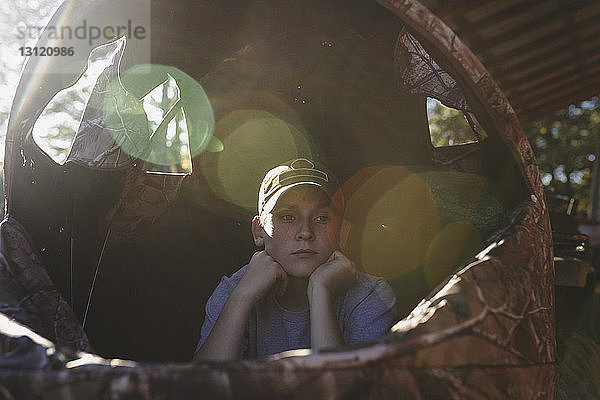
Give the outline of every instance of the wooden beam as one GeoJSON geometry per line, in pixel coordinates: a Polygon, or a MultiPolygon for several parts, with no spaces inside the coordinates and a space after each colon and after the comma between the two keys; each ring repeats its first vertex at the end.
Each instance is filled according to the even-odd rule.
{"type": "Polygon", "coordinates": [[[559,38],[558,40],[544,43],[531,51],[511,58],[497,58],[495,63],[490,60],[486,65],[486,66],[490,72],[499,71],[494,75],[498,77],[500,73],[507,74],[507,70],[511,71],[520,70],[527,68],[531,65],[539,63],[542,60],[552,56],[557,53],[569,48],[569,43],[567,38],[559,38]]]}
{"type": "MultiPolygon", "coordinates": [[[[564,54],[573,50],[573,44],[566,37],[555,42],[549,42],[548,46],[541,47],[539,52],[534,51],[521,58],[518,62],[512,63],[513,59],[504,59],[496,65],[492,64],[486,66],[491,73],[499,80],[505,79],[510,76],[512,71],[522,71],[530,68],[537,64],[544,63],[540,60],[546,60],[551,59],[558,54],[564,54]]],[[[578,48],[586,54],[586,55],[600,53],[600,40],[595,38],[592,40],[588,40],[578,41],[578,48]]],[[[590,35],[597,35],[600,39],[600,24],[598,24],[590,35]]]]}
{"type": "Polygon", "coordinates": [[[562,0],[529,1],[521,0],[506,2],[495,0],[475,7],[460,1],[439,2],[444,5],[442,18],[448,22],[477,55],[508,96],[521,119],[555,111],[569,103],[568,98],[583,100],[600,92],[600,83],[594,74],[599,74],[595,64],[599,63],[600,55],[600,2],[596,0],[582,0],[575,3],[562,0]],[[561,102],[557,106],[552,102],[561,102]]]}
{"type": "Polygon", "coordinates": [[[521,69],[517,70],[512,67],[513,73],[509,74],[505,72],[497,74],[497,79],[506,82],[511,85],[515,83],[526,82],[535,79],[540,76],[547,75],[558,69],[563,65],[568,65],[573,64],[573,56],[569,53],[563,52],[554,55],[552,58],[531,65],[526,69],[521,69]]]}
{"type": "Polygon", "coordinates": [[[556,112],[572,104],[576,104],[582,101],[584,101],[596,96],[600,95],[600,92],[597,87],[595,88],[586,87],[576,92],[557,99],[550,103],[540,103],[533,107],[529,106],[524,108],[521,108],[513,104],[513,106],[522,124],[538,120],[551,115],[556,112]]]}
{"type": "MultiPolygon", "coordinates": [[[[527,102],[527,108],[532,108],[543,107],[547,104],[554,104],[561,101],[563,99],[578,97],[574,95],[585,92],[596,93],[597,95],[600,91],[596,85],[600,85],[600,75],[598,77],[579,85],[571,85],[567,88],[561,91],[558,91],[551,95],[546,96],[527,102]]],[[[594,95],[590,93],[590,97],[594,95]]]]}
{"type": "Polygon", "coordinates": [[[522,82],[513,82],[511,86],[507,82],[503,82],[505,90],[506,96],[517,95],[531,89],[547,83],[554,80],[558,77],[562,76],[566,74],[571,74],[571,75],[576,73],[576,65],[566,65],[562,68],[551,72],[551,73],[543,75],[539,75],[537,79],[535,79],[521,83],[522,82]]]}
{"type": "MultiPolygon", "coordinates": [[[[481,31],[481,30],[493,25],[503,24],[508,20],[514,18],[516,15],[528,12],[532,9],[536,8],[540,4],[534,1],[524,2],[520,1],[513,5],[498,12],[490,14],[468,25],[464,30],[459,26],[457,33],[465,33],[470,34],[481,31]]],[[[462,13],[466,12],[464,9],[462,13]]],[[[502,3],[501,1],[496,3],[502,3]]]]}
{"type": "Polygon", "coordinates": [[[597,73],[600,72],[600,65],[596,65],[595,67],[589,70],[579,71],[576,73],[566,73],[561,75],[560,78],[554,80],[554,83],[538,86],[535,90],[524,91],[522,96],[520,96],[522,101],[529,101],[532,99],[548,96],[550,93],[563,90],[565,88],[573,86],[573,82],[579,82],[580,85],[586,85],[590,78],[594,79],[597,73]]]}
{"type": "Polygon", "coordinates": [[[491,52],[495,49],[510,42],[521,41],[521,43],[529,42],[529,36],[536,34],[536,32],[546,29],[552,32],[565,28],[561,18],[563,14],[560,9],[555,9],[537,16],[535,18],[507,31],[502,31],[493,36],[480,40],[482,47],[491,52]]]}
{"type": "MultiPolygon", "coordinates": [[[[554,32],[536,40],[521,44],[520,46],[499,54],[493,55],[491,53],[487,43],[483,43],[478,46],[470,46],[472,50],[477,54],[485,65],[491,64],[496,65],[500,65],[502,59],[510,59],[518,57],[522,54],[526,54],[532,52],[550,42],[558,41],[565,36],[565,30],[558,30],[554,32]]],[[[582,26],[587,25],[597,26],[598,13],[594,12],[591,12],[577,22],[577,24],[582,26]]]]}
{"type": "Polygon", "coordinates": [[[585,56],[574,54],[569,54],[565,51],[575,51],[571,46],[565,49],[563,55],[554,58],[551,62],[539,63],[538,65],[532,64],[530,70],[524,75],[507,72],[501,73],[494,73],[492,70],[492,75],[507,88],[519,87],[526,89],[541,80],[548,79],[545,77],[555,77],[558,71],[562,72],[566,67],[560,67],[570,65],[576,68],[587,68],[584,66],[597,61],[600,56],[600,41],[597,43],[593,43],[591,47],[583,51],[580,51],[579,54],[585,54],[585,56]]]}

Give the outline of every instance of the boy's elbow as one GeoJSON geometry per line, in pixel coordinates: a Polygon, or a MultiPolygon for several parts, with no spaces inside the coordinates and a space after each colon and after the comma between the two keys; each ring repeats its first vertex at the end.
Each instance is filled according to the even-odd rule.
{"type": "Polygon", "coordinates": [[[192,362],[215,361],[227,361],[236,360],[241,358],[239,353],[235,351],[224,349],[220,347],[215,349],[210,344],[204,343],[196,352],[193,357],[192,362]]]}

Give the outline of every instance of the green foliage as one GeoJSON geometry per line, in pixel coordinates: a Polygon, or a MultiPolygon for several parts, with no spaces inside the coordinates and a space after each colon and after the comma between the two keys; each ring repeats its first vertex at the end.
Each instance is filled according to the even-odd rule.
{"type": "Polygon", "coordinates": [[[598,96],[577,105],[572,105],[547,118],[532,123],[524,127],[525,134],[531,143],[537,158],[543,183],[549,189],[557,193],[575,197],[579,201],[578,214],[587,211],[589,201],[593,162],[599,156],[600,148],[600,101],[598,96]]]}
{"type": "Polygon", "coordinates": [[[449,146],[473,142],[478,139],[466,119],[462,111],[453,108],[447,107],[437,100],[432,98],[427,98],[427,110],[431,140],[433,147],[449,146]]]}

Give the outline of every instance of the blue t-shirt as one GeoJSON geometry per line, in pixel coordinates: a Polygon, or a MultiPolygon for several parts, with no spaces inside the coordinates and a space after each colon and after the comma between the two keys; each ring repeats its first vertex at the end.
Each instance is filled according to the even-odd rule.
{"type": "MultiPolygon", "coordinates": [[[[349,344],[373,341],[378,339],[391,328],[396,321],[394,310],[396,299],[393,291],[386,281],[360,272],[358,282],[343,295],[334,301],[334,308],[345,344],[349,344]]],[[[279,305],[276,300],[262,299],[253,308],[248,319],[247,326],[241,346],[241,353],[244,358],[262,357],[290,350],[310,348],[310,314],[308,309],[296,312],[287,310],[279,305]]],[[[200,348],[210,333],[227,299],[241,279],[247,267],[243,266],[230,277],[223,277],[207,302],[205,319],[201,329],[201,335],[196,351],[200,348]]]]}

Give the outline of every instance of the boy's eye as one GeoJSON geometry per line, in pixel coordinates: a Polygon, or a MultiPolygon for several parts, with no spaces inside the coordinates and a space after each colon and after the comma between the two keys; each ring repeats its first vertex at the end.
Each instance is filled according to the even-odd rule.
{"type": "Polygon", "coordinates": [[[290,222],[294,220],[294,216],[291,214],[280,214],[279,217],[282,221],[286,222],[290,222]]]}
{"type": "Polygon", "coordinates": [[[321,216],[317,216],[315,220],[319,223],[327,223],[329,218],[328,217],[327,215],[319,215],[321,216]]]}

